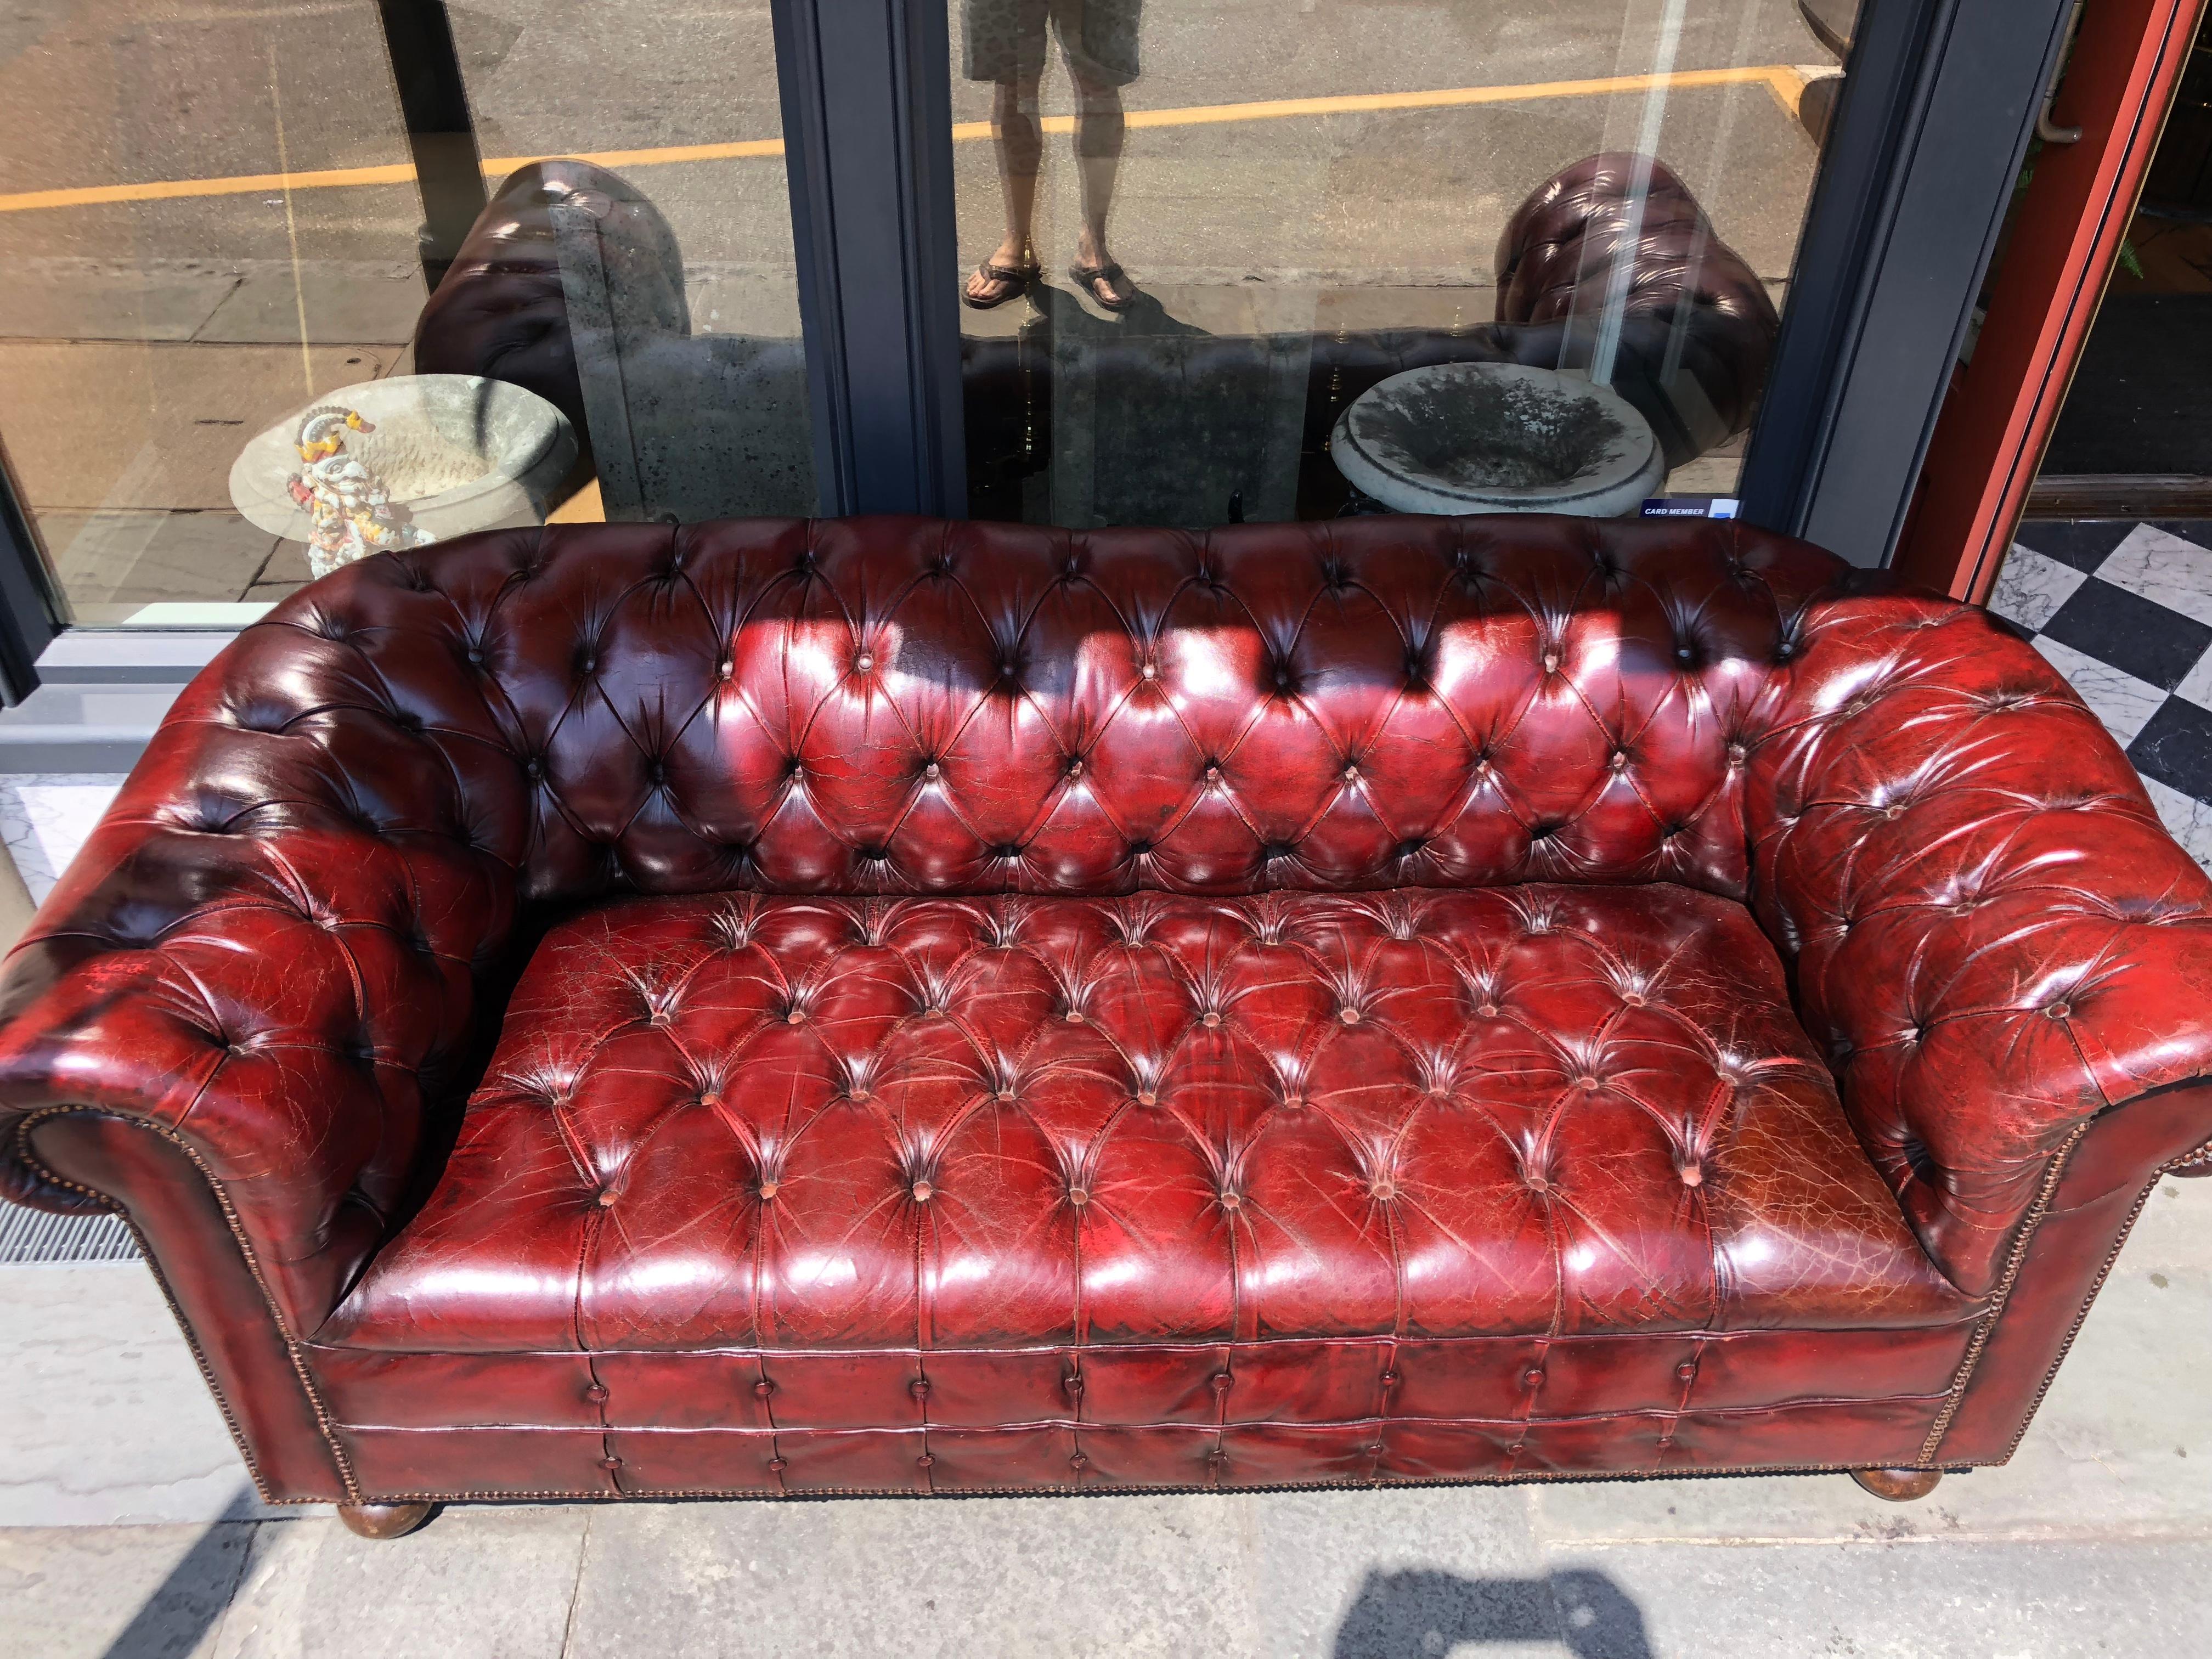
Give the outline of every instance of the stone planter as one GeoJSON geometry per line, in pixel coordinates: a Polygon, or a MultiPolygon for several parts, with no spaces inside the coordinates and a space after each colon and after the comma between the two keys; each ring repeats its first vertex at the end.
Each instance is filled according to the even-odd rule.
{"type": "Polygon", "coordinates": [[[1648,422],[1625,398],[1578,374],[1504,363],[1460,363],[1419,368],[1382,380],[1352,403],[1339,419],[1330,444],[1333,462],[1354,487],[1395,511],[1422,514],[1548,513],[1606,518],[1633,513],[1665,481],[1665,458],[1648,422]]]}
{"type": "Polygon", "coordinates": [[[315,519],[293,488],[307,465],[298,445],[303,425],[316,411],[352,412],[362,424],[326,422],[347,456],[359,462],[399,512],[393,519],[421,533],[399,535],[398,544],[418,544],[486,529],[540,524],[577,454],[576,439],[568,420],[545,398],[514,386],[472,375],[400,376],[345,387],[325,395],[249,441],[233,465],[228,488],[237,509],[258,527],[313,546],[315,519]]]}

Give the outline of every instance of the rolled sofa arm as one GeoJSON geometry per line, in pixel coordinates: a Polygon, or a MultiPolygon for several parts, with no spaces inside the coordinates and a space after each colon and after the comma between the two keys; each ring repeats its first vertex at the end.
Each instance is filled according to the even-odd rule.
{"type": "MultiPolygon", "coordinates": [[[[2048,662],[1980,611],[1861,582],[1814,599],[1790,623],[1746,783],[1756,912],[1793,967],[1800,1018],[1829,1048],[1850,1117],[1932,1258],[1961,1289],[1978,1296],[1998,1290],[2025,1226],[2048,1205],[2069,1150],[2100,1114],[2157,1090],[2212,1074],[2212,883],[2163,828],[2127,757],[2048,662]]],[[[2209,1104],[2184,1133],[2212,1139],[2209,1104]]]]}
{"type": "Polygon", "coordinates": [[[458,653],[428,655],[420,634],[362,625],[365,617],[405,604],[418,574],[385,557],[307,591],[245,633],[185,691],[114,805],[8,960],[0,992],[0,1195],[49,1209],[111,1203],[134,1220],[170,1284],[245,1267],[289,1336],[313,1331],[378,1246],[408,1194],[447,1072],[471,1048],[474,970],[502,945],[514,917],[520,776],[458,653]]]}

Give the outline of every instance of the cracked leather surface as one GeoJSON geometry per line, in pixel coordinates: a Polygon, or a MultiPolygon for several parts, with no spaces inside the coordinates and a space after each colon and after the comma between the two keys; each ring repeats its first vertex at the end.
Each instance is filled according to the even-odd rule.
{"type": "MultiPolygon", "coordinates": [[[[1866,1394],[1868,1338],[1923,1334],[1954,1363],[2064,1145],[2101,1111],[2207,1069],[2205,878],[2160,828],[2123,756],[2037,654],[1973,611],[1888,586],[1805,545],[1730,524],[1374,519],[1181,535],[870,520],[505,532],[357,564],[287,600],[195,681],[11,959],[0,995],[0,1133],[9,1194],[54,1206],[89,1200],[47,1178],[39,1119],[87,1108],[169,1136],[213,1182],[243,1246],[356,1468],[511,1490],[581,1490],[544,1439],[655,1432],[647,1419],[509,1415],[426,1463],[415,1451],[471,1408],[431,1379],[487,1358],[515,1401],[594,1342],[665,1369],[713,1364],[696,1343],[791,1341],[911,1368],[943,1319],[978,1377],[1024,1341],[1057,1368],[1103,1310],[1140,1378],[1274,1341],[1316,1342],[1373,1383],[1396,1343],[1607,1342],[1619,1389],[1545,1436],[1413,1434],[1378,1463],[1376,1405],[1329,1391],[1304,1443],[1329,1479],[1647,1466],[1687,1435],[1710,1464],[1887,1460],[1934,1421],[1949,1371],[1866,1394]],[[1097,1157],[1096,1211],[1137,1272],[1189,1279],[1106,1293],[1074,1268],[1066,1176],[1097,1157]],[[1654,1343],[1765,1356],[1726,1408],[1663,1395],[1654,1343]],[[635,988],[662,951],[699,963],[659,1027],[635,988]],[[768,1020],[769,985],[800,986],[854,1022],[768,1020]],[[1668,1000],[1629,1008],[1620,975],[1671,949],[1668,1000]],[[1059,971],[1103,998],[1097,1026],[1049,1018],[1059,971]],[[699,1056],[726,1040],[748,1062],[710,1109],[699,1056]],[[798,1249],[866,1238],[841,1291],[798,1249]],[[1214,951],[1242,1000],[1212,1028],[1199,995],[1214,951]],[[501,965],[552,924],[501,1030],[501,965]],[[761,1152],[775,1147],[793,1184],[763,1232],[761,1152]],[[1468,1016],[1469,972],[1497,961],[1504,1017],[1468,1016]],[[453,1117],[490,1036],[506,1044],[441,1162],[453,1117]],[[517,1090],[573,1062],[579,1090],[558,1111],[517,1090]],[[872,1054],[903,1080],[855,1103],[850,1069],[872,1054]],[[472,1248],[501,1252],[491,1289],[442,1269],[472,1248]],[[927,1242],[981,1279],[919,1280],[927,1242]],[[754,920],[742,951],[713,945],[732,905],[754,920]],[[591,1054],[557,1048],[575,1023],[611,1034],[591,1054]],[[1530,909],[1556,904],[1575,927],[1532,934],[1530,909]],[[924,1014],[933,975],[960,1016],[924,1014]]],[[[1234,1479],[1298,1479],[1301,1455],[1248,1425],[1234,1479]]],[[[817,1484],[884,1483],[883,1443],[822,1454],[817,1484]]],[[[1170,1435],[1172,1388],[1133,1382],[1124,1430],[1170,1435]]],[[[732,1419],[727,1485],[759,1486],[758,1425],[732,1419]]],[[[599,1489],[699,1489],[718,1481],[598,1472],[599,1489]]],[[[983,1484],[1044,1479],[1005,1447],[983,1484]]],[[[194,1274],[197,1245],[164,1250],[170,1277],[194,1274]]]]}

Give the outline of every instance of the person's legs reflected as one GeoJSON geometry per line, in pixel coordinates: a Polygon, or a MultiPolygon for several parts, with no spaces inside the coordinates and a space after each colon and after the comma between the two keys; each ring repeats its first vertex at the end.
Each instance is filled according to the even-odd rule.
{"type": "Polygon", "coordinates": [[[1003,202],[1006,231],[1000,243],[967,280],[963,299],[980,309],[1000,305],[1025,291],[1041,273],[1030,241],[1042,149],[1038,90],[1044,64],[1048,8],[1053,0],[962,0],[963,70],[965,79],[993,85],[991,128],[1003,202]]]}
{"type": "Polygon", "coordinates": [[[1123,147],[1127,123],[1118,83],[1095,78],[1077,64],[1071,52],[1068,65],[1078,105],[1073,136],[1083,221],[1078,240],[1076,262],[1070,274],[1109,310],[1122,310],[1134,299],[1137,289],[1108,251],[1107,224],[1123,147]]]}
{"type": "Polygon", "coordinates": [[[1024,289],[1040,271],[1030,242],[1042,138],[1038,107],[1038,77],[1035,75],[995,82],[991,123],[1006,229],[1000,244],[969,279],[964,295],[970,304],[982,308],[1000,303],[1024,289]]]}

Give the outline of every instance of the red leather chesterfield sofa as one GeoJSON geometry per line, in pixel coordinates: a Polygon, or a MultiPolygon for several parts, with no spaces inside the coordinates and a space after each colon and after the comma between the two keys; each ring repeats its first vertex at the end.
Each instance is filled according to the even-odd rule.
{"type": "Polygon", "coordinates": [[[1348,1486],[1764,1470],[1858,1470],[1893,1494],[2009,1455],[2154,1180],[2212,1152],[2212,888],[2160,825],[2123,756],[2037,653],[1975,610],[1890,586],[1807,545],[1729,524],[1374,518],[1331,524],[1089,533],[904,520],[593,526],[490,534],[357,563],[288,599],[197,679],[9,963],[0,1039],[0,1142],[9,1194],[43,1207],[116,1206],[142,1239],[266,1498],[339,1501],[357,1528],[396,1533],[438,1499],[1348,1486]]]}

